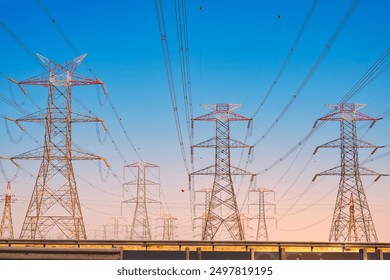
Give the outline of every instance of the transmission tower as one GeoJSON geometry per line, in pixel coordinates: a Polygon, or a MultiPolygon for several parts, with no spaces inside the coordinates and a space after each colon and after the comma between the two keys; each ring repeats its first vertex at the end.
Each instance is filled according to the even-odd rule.
{"type": "Polygon", "coordinates": [[[202,231],[205,227],[205,224],[211,197],[212,189],[210,188],[205,188],[195,191],[195,193],[204,193],[204,197],[203,202],[195,204],[194,211],[195,216],[194,221],[194,225],[198,223],[195,222],[201,220],[201,227],[202,231]],[[199,208],[201,209],[201,213],[202,214],[198,215],[196,210],[197,209],[199,208]]]}
{"type": "Polygon", "coordinates": [[[255,193],[259,196],[257,196],[257,201],[253,203],[249,204],[255,206],[257,206],[256,207],[258,211],[258,215],[254,218],[257,222],[257,229],[256,240],[258,241],[262,240],[264,241],[268,241],[269,239],[266,220],[269,219],[275,219],[275,218],[267,216],[266,213],[266,206],[269,207],[273,207],[275,212],[275,204],[271,203],[265,201],[265,194],[268,193],[273,193],[274,197],[273,201],[274,199],[275,201],[275,195],[274,191],[269,189],[263,188],[257,188],[253,189],[250,189],[249,192],[251,193],[255,193]]]}
{"type": "MultiPolygon", "coordinates": [[[[190,174],[190,181],[193,175],[210,175],[214,176],[214,180],[209,204],[204,227],[202,230],[202,240],[215,240],[217,232],[221,232],[221,228],[225,228],[233,240],[243,240],[245,239],[232,179],[232,175],[254,175],[244,170],[230,165],[230,148],[249,148],[249,154],[253,147],[234,139],[230,138],[230,122],[235,121],[248,121],[249,127],[251,119],[242,116],[234,112],[241,105],[225,104],[211,104],[202,106],[212,112],[193,119],[193,121],[211,121],[216,123],[216,136],[191,147],[191,153],[193,156],[193,148],[215,148],[215,163],[210,166],[194,172],[190,174]]],[[[195,127],[193,122],[192,127],[195,127]]]]}
{"type": "Polygon", "coordinates": [[[87,238],[77,188],[73,167],[72,160],[103,160],[107,163],[104,159],[94,154],[85,152],[72,147],[72,123],[97,122],[104,124],[101,119],[72,111],[72,86],[101,85],[106,93],[103,83],[99,79],[95,80],[76,74],[75,70],[85,58],[86,54],[73,59],[62,65],[37,54],[49,72],[19,82],[9,79],[17,84],[26,95],[27,93],[23,86],[28,85],[42,86],[48,88],[48,97],[47,108],[13,121],[21,127],[20,122],[40,122],[45,124],[44,146],[40,148],[12,157],[11,159],[42,160],[20,235],[20,239],[42,239],[53,238],[54,232],[50,237],[49,232],[53,231],[62,232],[65,239],[71,239],[75,240],[87,238]]]}
{"type": "Polygon", "coordinates": [[[363,140],[357,139],[356,126],[356,121],[372,121],[371,128],[377,119],[368,116],[358,111],[366,105],[361,104],[345,103],[346,104],[326,105],[333,109],[331,113],[316,121],[340,121],[340,138],[329,142],[316,148],[314,154],[316,153],[319,148],[340,148],[341,154],[341,165],[322,172],[313,177],[313,182],[317,176],[330,175],[336,175],[341,176],[339,186],[329,238],[329,242],[344,242],[348,241],[361,242],[377,242],[378,239],[369,207],[360,176],[365,176],[372,175],[377,176],[376,180],[385,175],[373,171],[359,165],[358,154],[358,148],[373,148],[372,154],[379,148],[384,147],[373,145],[363,140]]]}
{"type": "Polygon", "coordinates": [[[147,197],[148,190],[148,186],[154,185],[158,187],[159,183],[147,179],[147,169],[158,169],[159,174],[159,166],[150,163],[144,162],[136,162],[125,166],[125,168],[136,169],[136,179],[129,182],[125,183],[125,185],[133,186],[137,186],[136,197],[122,202],[123,203],[134,203],[135,207],[133,219],[130,232],[130,240],[151,240],[151,231],[150,222],[148,214],[148,204],[153,203],[158,203],[158,201],[152,199],[147,197]]]}
{"type": "Polygon", "coordinates": [[[0,227],[0,239],[13,239],[14,237],[13,227],[12,216],[11,208],[12,200],[11,190],[11,186],[10,182],[8,182],[5,195],[4,200],[5,203],[2,217],[0,227]]]}
{"type": "Polygon", "coordinates": [[[161,218],[163,221],[163,229],[162,240],[174,240],[175,236],[174,231],[176,227],[175,228],[174,222],[178,219],[174,217],[169,215],[165,215],[161,218]]]}

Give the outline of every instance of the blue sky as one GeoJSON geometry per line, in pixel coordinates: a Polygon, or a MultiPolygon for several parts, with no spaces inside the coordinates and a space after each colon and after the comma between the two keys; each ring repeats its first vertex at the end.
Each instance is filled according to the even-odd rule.
{"type": "MultiPolygon", "coordinates": [[[[0,21],[19,38],[28,49],[61,63],[73,58],[76,54],[63,38],[57,28],[61,29],[80,54],[88,53],[85,63],[104,81],[117,111],[127,132],[143,160],[161,165],[161,178],[167,203],[173,215],[178,215],[178,237],[192,238],[188,205],[187,185],[187,178],[179,148],[165,70],[153,1],[96,1],[22,0],[18,1],[0,0],[0,21]],[[55,21],[56,25],[49,20],[39,1],[55,21]]],[[[313,1],[230,1],[192,0],[187,3],[188,30],[194,117],[207,112],[198,105],[205,103],[235,103],[243,105],[237,112],[248,117],[253,115],[286,57],[310,6],[313,1]]],[[[256,146],[254,162],[247,167],[252,172],[258,172],[271,164],[298,142],[311,128],[315,120],[329,112],[325,104],[338,102],[390,45],[390,4],[383,0],[362,0],[322,62],[295,102],[265,140],[256,146]]],[[[277,207],[277,217],[293,206],[297,214],[279,221],[277,230],[273,224],[271,240],[295,240],[306,239],[323,241],[327,240],[336,194],[336,190],[311,208],[302,212],[298,211],[320,199],[338,185],[338,178],[326,178],[309,190],[294,207],[295,198],[302,193],[314,174],[336,165],[339,160],[338,151],[320,151],[293,187],[289,188],[310,157],[315,147],[338,137],[338,124],[328,123],[305,145],[293,166],[275,190],[277,199],[286,193],[277,207]]],[[[252,144],[262,136],[300,85],[353,1],[319,1],[311,20],[278,83],[267,102],[254,121],[253,132],[247,143],[252,144]]],[[[105,182],[100,179],[97,167],[91,163],[75,163],[76,172],[84,175],[98,189],[79,180],[79,190],[86,222],[91,236],[103,223],[112,224],[111,216],[120,214],[121,186],[111,175],[105,182]],[[93,174],[85,170],[96,170],[93,174]]],[[[0,72],[19,81],[42,73],[43,69],[26,53],[4,29],[0,27],[0,72]]],[[[96,88],[84,88],[74,90],[74,95],[95,114],[104,119],[115,141],[129,163],[138,160],[119,125],[108,103],[99,106],[96,88]]],[[[170,53],[187,156],[189,152],[181,87],[179,58],[173,1],[163,1],[170,53]]],[[[389,82],[390,74],[388,69],[353,98],[352,102],[369,104],[362,112],[375,117],[387,110],[390,102],[389,82]]],[[[384,223],[390,216],[389,194],[389,177],[382,179],[366,191],[380,240],[390,242],[390,227],[384,223]]],[[[122,176],[123,161],[108,139],[102,146],[97,142],[94,124],[87,124],[74,127],[74,142],[107,158],[118,176],[122,176]]],[[[20,228],[33,184],[29,176],[22,172],[13,182],[14,192],[19,199],[15,204],[15,227],[20,228]]],[[[18,146],[9,141],[4,124],[1,130],[1,155],[10,156],[38,147],[27,135],[18,146]]],[[[389,145],[389,119],[385,118],[374,126],[365,136],[366,140],[379,145],[389,145]]],[[[295,155],[258,178],[260,184],[271,189],[287,169],[295,155]]],[[[195,143],[213,136],[212,124],[196,124],[195,143]]],[[[13,85],[15,97],[27,111],[32,112],[38,109],[13,85]]],[[[45,106],[47,92],[43,89],[30,88],[31,98],[41,106],[45,106]]],[[[389,157],[366,165],[379,172],[389,173],[389,157]]],[[[44,128],[34,124],[25,124],[29,132],[42,142],[44,128]]],[[[1,114],[15,118],[20,117],[21,113],[1,102],[1,114]]],[[[11,98],[9,83],[4,77],[0,77],[0,92],[11,98]]],[[[245,124],[234,125],[233,137],[244,140],[245,124]]],[[[39,166],[39,162],[27,162],[22,165],[34,175],[39,166]]],[[[209,165],[196,156],[196,169],[209,165]]],[[[87,67],[81,65],[78,70],[79,74],[89,75],[87,67]]],[[[3,164],[10,177],[15,170],[7,163],[3,164]]],[[[1,189],[5,189],[7,179],[0,177],[1,189]]],[[[75,102],[75,110],[86,112],[84,108],[75,102]]],[[[239,199],[244,200],[244,185],[240,190],[239,199]]],[[[233,158],[237,166],[239,152],[235,152],[233,158]]],[[[10,124],[12,133],[18,135],[19,131],[10,124]]],[[[364,180],[365,185],[371,185],[372,177],[364,180]]],[[[361,159],[369,155],[366,151],[362,151],[361,159]]]]}

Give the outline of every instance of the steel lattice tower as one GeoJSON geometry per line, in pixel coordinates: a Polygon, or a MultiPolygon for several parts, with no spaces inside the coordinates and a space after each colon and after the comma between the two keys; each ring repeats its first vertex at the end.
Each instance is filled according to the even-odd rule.
{"type": "Polygon", "coordinates": [[[249,148],[249,152],[253,147],[241,142],[230,138],[230,122],[235,121],[248,121],[248,127],[251,119],[242,116],[234,112],[241,105],[225,104],[212,104],[210,105],[203,105],[203,107],[212,111],[212,112],[193,119],[193,121],[211,121],[216,123],[216,136],[212,138],[191,147],[193,155],[193,148],[215,148],[215,163],[208,167],[194,172],[190,174],[190,180],[192,175],[210,175],[214,176],[214,180],[209,204],[204,227],[202,230],[202,240],[214,240],[217,234],[223,225],[233,240],[245,240],[244,234],[232,179],[232,175],[254,175],[246,171],[230,165],[230,148],[249,148]]]}
{"type": "Polygon", "coordinates": [[[205,227],[205,224],[208,211],[208,208],[210,204],[212,189],[210,188],[202,188],[204,189],[197,190],[196,193],[204,193],[204,198],[203,202],[195,204],[194,211],[195,216],[194,221],[194,223],[199,220],[201,221],[201,227],[202,231],[205,227]],[[200,211],[202,211],[200,215],[198,215],[196,210],[197,208],[201,208],[202,210],[200,211]]]}
{"type": "Polygon", "coordinates": [[[161,218],[163,221],[163,229],[162,240],[174,240],[175,235],[174,234],[174,229],[176,228],[174,224],[174,220],[175,221],[178,219],[174,217],[169,215],[165,215],[161,218]]]}
{"type": "Polygon", "coordinates": [[[360,104],[344,103],[346,104],[329,105],[327,106],[333,109],[331,113],[319,119],[318,121],[340,121],[340,138],[329,142],[316,148],[314,155],[319,148],[340,148],[341,154],[341,165],[322,172],[313,177],[313,182],[317,176],[330,175],[336,175],[341,176],[329,238],[329,242],[344,242],[348,241],[359,242],[377,242],[378,239],[369,207],[360,176],[375,175],[377,180],[383,175],[363,167],[359,166],[358,153],[358,148],[370,148],[374,149],[372,154],[379,148],[384,147],[373,145],[363,140],[357,139],[356,126],[356,121],[373,121],[371,128],[377,119],[368,116],[358,111],[366,105],[360,104]]]}
{"type": "Polygon", "coordinates": [[[4,200],[5,203],[1,221],[0,228],[0,239],[13,239],[14,237],[13,225],[12,218],[11,205],[12,203],[11,186],[10,182],[8,182],[5,195],[4,200]]]}
{"type": "Polygon", "coordinates": [[[258,207],[258,216],[256,217],[257,223],[257,229],[256,240],[258,241],[262,240],[264,241],[268,241],[269,239],[266,220],[269,219],[273,219],[275,218],[268,217],[266,214],[265,206],[275,206],[275,204],[272,204],[265,201],[265,193],[274,193],[274,191],[269,189],[263,188],[257,188],[249,190],[249,192],[258,194],[258,197],[257,202],[250,204],[258,207]]]}
{"type": "Polygon", "coordinates": [[[103,84],[99,79],[95,80],[76,74],[75,70],[85,58],[86,54],[73,59],[62,65],[37,54],[48,70],[48,72],[19,82],[9,79],[17,84],[26,95],[27,93],[22,85],[36,85],[48,88],[48,100],[46,110],[42,110],[18,119],[14,120],[20,127],[20,122],[40,122],[45,124],[44,146],[40,148],[15,156],[10,159],[42,160],[20,235],[20,239],[43,239],[52,238],[48,233],[56,230],[63,233],[65,238],[77,240],[87,238],[77,189],[72,160],[106,160],[96,155],[72,147],[72,123],[100,122],[104,125],[101,119],[72,111],[72,87],[88,85],[102,85],[106,94],[103,84]]]}
{"type": "Polygon", "coordinates": [[[133,219],[130,232],[130,240],[151,240],[151,231],[150,222],[148,214],[148,209],[147,205],[150,203],[158,203],[158,201],[152,199],[147,197],[147,191],[148,186],[153,185],[157,186],[160,184],[147,179],[146,173],[148,169],[157,168],[159,173],[159,166],[150,163],[144,162],[136,162],[125,166],[125,168],[136,169],[136,179],[132,181],[125,183],[125,185],[136,186],[137,188],[136,197],[122,202],[123,203],[134,203],[135,207],[133,219]]]}

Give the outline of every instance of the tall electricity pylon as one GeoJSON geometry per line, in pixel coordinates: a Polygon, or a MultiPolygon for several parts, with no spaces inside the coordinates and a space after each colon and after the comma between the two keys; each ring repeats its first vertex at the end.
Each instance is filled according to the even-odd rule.
{"type": "Polygon", "coordinates": [[[40,122],[45,124],[44,146],[13,157],[10,159],[42,160],[20,235],[20,239],[41,239],[54,238],[48,234],[53,231],[62,232],[65,239],[87,239],[73,167],[72,160],[103,160],[107,163],[105,159],[94,154],[85,152],[72,147],[72,123],[99,122],[105,125],[101,119],[72,111],[72,86],[101,85],[106,93],[103,82],[98,79],[94,80],[74,73],[76,69],[85,58],[86,54],[73,59],[62,65],[37,54],[39,58],[47,68],[48,72],[19,82],[9,79],[17,84],[26,95],[27,93],[23,86],[28,85],[42,86],[48,89],[48,98],[46,110],[41,110],[37,112],[15,120],[10,119],[21,127],[20,122],[40,122]]]}
{"type": "Polygon", "coordinates": [[[14,237],[11,206],[12,203],[11,186],[10,182],[8,182],[5,195],[4,200],[5,203],[1,221],[0,228],[0,239],[13,239],[14,237]]]}
{"type": "Polygon", "coordinates": [[[268,241],[269,239],[266,220],[269,219],[275,219],[274,217],[270,217],[266,215],[266,206],[275,207],[275,204],[271,203],[265,201],[265,193],[273,193],[274,195],[274,201],[275,199],[275,195],[274,191],[269,189],[263,188],[256,188],[254,189],[250,189],[249,192],[252,193],[256,193],[258,194],[257,201],[253,203],[249,204],[256,206],[258,209],[258,215],[254,218],[257,222],[257,229],[256,240],[258,241],[262,240],[263,241],[268,241]]]}
{"type": "Polygon", "coordinates": [[[326,105],[333,109],[331,113],[317,120],[318,121],[340,121],[340,138],[329,142],[316,148],[314,154],[316,153],[319,148],[340,148],[341,154],[341,165],[322,172],[313,177],[313,182],[317,176],[330,175],[336,175],[341,176],[339,186],[329,238],[329,242],[344,242],[348,241],[359,242],[377,242],[378,239],[369,207],[360,176],[365,176],[372,175],[377,176],[376,180],[385,175],[375,172],[364,167],[359,166],[358,153],[358,148],[373,148],[372,154],[379,148],[384,146],[376,146],[365,141],[357,139],[356,126],[356,121],[372,121],[371,128],[378,119],[372,118],[358,111],[366,105],[360,104],[344,103],[346,104],[326,105]]]}
{"type": "Polygon", "coordinates": [[[229,234],[231,239],[236,240],[244,240],[245,238],[238,207],[232,179],[232,175],[252,175],[252,179],[254,175],[240,168],[231,166],[230,159],[230,148],[249,148],[249,154],[253,147],[234,139],[230,138],[230,122],[235,121],[248,121],[248,128],[252,120],[233,112],[233,111],[241,106],[240,105],[226,104],[209,104],[202,107],[213,111],[209,113],[193,119],[192,127],[194,127],[194,121],[211,121],[216,123],[216,136],[191,147],[191,153],[193,156],[193,148],[215,148],[215,163],[210,166],[194,172],[189,175],[190,181],[193,175],[210,175],[214,176],[214,181],[204,227],[202,230],[202,240],[215,240],[217,232],[221,233],[223,226],[229,234]]]}
{"type": "Polygon", "coordinates": [[[130,240],[151,240],[151,231],[150,222],[148,214],[148,204],[153,203],[158,203],[158,201],[152,199],[146,196],[148,192],[147,187],[153,185],[158,187],[159,183],[152,181],[147,178],[147,170],[152,168],[157,169],[159,174],[159,166],[150,163],[144,162],[136,162],[125,166],[124,168],[136,169],[136,179],[128,182],[123,185],[137,186],[136,197],[122,202],[123,203],[134,203],[135,205],[133,220],[131,227],[130,236],[130,240]]]}

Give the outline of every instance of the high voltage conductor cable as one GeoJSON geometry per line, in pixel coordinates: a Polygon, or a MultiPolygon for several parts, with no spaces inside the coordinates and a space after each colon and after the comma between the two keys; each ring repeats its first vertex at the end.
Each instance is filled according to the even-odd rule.
{"type": "Polygon", "coordinates": [[[381,154],[371,158],[369,158],[361,162],[361,164],[369,163],[377,160],[381,159],[390,155],[390,151],[386,151],[388,152],[385,152],[381,154]]]}
{"type": "Polygon", "coordinates": [[[307,74],[306,76],[292,96],[289,101],[271,125],[261,137],[255,142],[254,146],[258,145],[262,140],[264,140],[280,121],[296,100],[312,77],[327,54],[336,40],[347,23],[352,15],[356,8],[359,3],[359,0],[354,0],[336,29],[318,57],[307,74]]]}
{"type": "MultiPolygon", "coordinates": [[[[43,12],[48,18],[52,24],[53,24],[60,35],[69,46],[71,48],[75,55],[80,55],[80,53],[71,41],[63,30],[49,12],[45,5],[39,0],[35,0],[36,3],[43,12]]],[[[93,74],[97,79],[97,76],[89,66],[86,62],[84,62],[88,69],[91,74],[93,74]]]]}
{"type": "Polygon", "coordinates": [[[299,31],[293,43],[290,48],[289,52],[285,58],[280,69],[275,77],[272,82],[265,95],[260,104],[255,111],[252,117],[253,118],[255,118],[268,99],[272,92],[279,79],[284,71],[292,56],[299,42],[311,19],[313,13],[317,5],[318,1],[319,0],[314,0],[311,5],[311,6],[299,31]]]}
{"type": "MultiPolygon", "coordinates": [[[[295,229],[287,229],[277,228],[278,230],[287,231],[300,231],[314,226],[321,223],[332,216],[332,214],[310,225],[303,227],[295,229]]],[[[308,206],[292,214],[297,214],[297,213],[305,211],[324,199],[331,194],[334,190],[338,188],[338,186],[336,186],[336,187],[332,189],[332,191],[326,194],[320,199],[308,206]]],[[[290,207],[290,208],[279,220],[286,216],[288,212],[289,213],[291,211],[292,207],[290,207]]],[[[366,189],[370,188],[374,183],[374,182],[370,184],[366,189]]],[[[295,202],[294,207],[296,204],[295,202]]]]}
{"type": "MultiPolygon", "coordinates": [[[[347,102],[359,92],[365,88],[368,84],[374,82],[372,81],[376,80],[371,78],[373,77],[377,78],[379,76],[375,74],[382,69],[381,68],[384,64],[390,57],[390,48],[388,48],[374,63],[351,89],[347,93],[339,102],[338,104],[342,104],[347,102]]],[[[316,127],[311,129],[306,136],[305,136],[287,152],[266,168],[255,174],[258,175],[263,174],[276,166],[282,162],[288,157],[297,149],[312,137],[325,122],[320,121],[316,127]]],[[[332,109],[329,114],[333,112],[332,109]]]]}
{"type": "Polygon", "coordinates": [[[1,21],[0,20],[0,25],[8,34],[18,45],[21,49],[25,51],[25,53],[31,57],[35,62],[43,68],[46,69],[44,65],[42,63],[36,56],[33,52],[31,52],[29,48],[20,40],[12,30],[1,21]]]}
{"type": "MultiPolygon", "coordinates": [[[[180,66],[182,81],[182,85],[184,100],[185,115],[186,119],[187,131],[190,147],[194,146],[194,141],[193,130],[191,124],[193,118],[192,97],[192,90],[190,64],[189,50],[188,37],[187,18],[186,7],[186,0],[175,0],[176,27],[177,31],[178,41],[178,45],[180,57],[180,66]]],[[[190,192],[189,191],[190,198],[190,202],[191,210],[194,206],[194,201],[193,195],[194,187],[194,182],[192,182],[193,185],[189,184],[190,192]]],[[[190,162],[191,166],[191,172],[194,172],[194,166],[193,157],[191,153],[191,158],[190,162]]],[[[193,211],[191,211],[191,222],[193,219],[193,211]]]]}
{"type": "Polygon", "coordinates": [[[190,173],[186,155],[184,147],[182,132],[177,104],[176,95],[173,76],[170,56],[167,37],[165,24],[164,13],[162,4],[162,0],[154,0],[154,2],[160,37],[165,67],[167,78],[170,94],[172,107],[175,120],[176,128],[180,146],[182,156],[185,168],[188,174],[190,173]]]}
{"type": "Polygon", "coordinates": [[[193,117],[192,106],[192,89],[191,85],[190,62],[189,57],[188,34],[187,23],[186,4],[186,0],[175,0],[176,27],[177,31],[178,39],[178,46],[180,57],[180,63],[182,82],[182,86],[184,98],[185,111],[187,127],[188,135],[191,146],[193,145],[193,137],[191,127],[191,121],[193,117]]]}
{"type": "MultiPolygon", "coordinates": [[[[306,143],[304,143],[301,147],[298,152],[293,159],[287,168],[285,172],[281,175],[279,179],[274,185],[271,189],[273,191],[275,190],[277,186],[278,186],[288,173],[290,170],[294,165],[296,161],[299,157],[304,148],[306,143]]],[[[242,206],[240,210],[242,212],[245,207],[248,206],[247,204],[249,197],[249,192],[247,192],[243,202],[242,206]]],[[[241,183],[238,189],[237,193],[239,193],[242,184],[242,180],[241,183]]],[[[312,156],[308,162],[305,166],[309,163],[313,156],[312,156]]],[[[285,195],[284,193],[283,197],[285,195]]],[[[280,202],[280,199],[279,200],[280,202]]]]}
{"type": "MultiPolygon", "coordinates": [[[[280,68],[267,91],[264,97],[252,116],[253,120],[257,115],[268,99],[288,64],[300,40],[310,21],[318,2],[318,0],[314,0],[311,5],[309,10],[306,15],[305,19],[293,43],[290,48],[290,50],[284,60],[280,68]]],[[[246,132],[244,143],[247,143],[248,138],[250,135],[250,128],[248,128],[246,132]]],[[[240,167],[243,156],[243,149],[241,153],[238,166],[240,167]]],[[[248,157],[245,170],[249,163],[249,159],[248,157]]]]}

